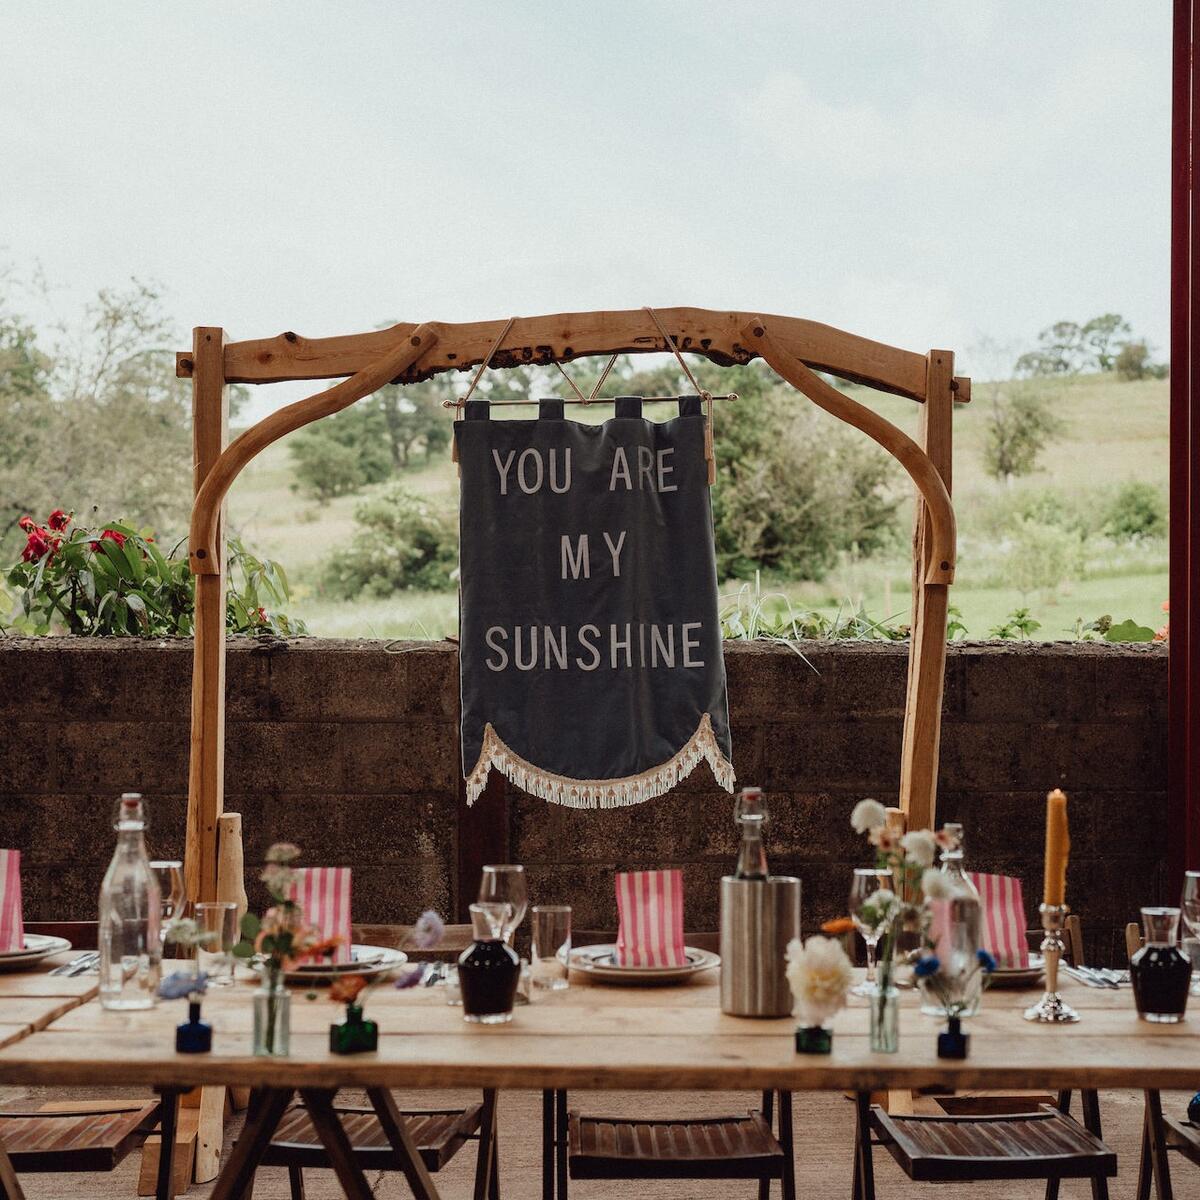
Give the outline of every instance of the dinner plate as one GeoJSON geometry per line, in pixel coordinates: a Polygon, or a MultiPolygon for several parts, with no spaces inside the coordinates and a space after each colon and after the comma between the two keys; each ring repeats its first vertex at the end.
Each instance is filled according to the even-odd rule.
{"type": "Polygon", "coordinates": [[[991,988],[1019,988],[1037,985],[1042,982],[1044,971],[1044,961],[1041,955],[1031,954],[1028,968],[997,968],[991,975],[991,988]]]}
{"type": "Polygon", "coordinates": [[[24,949],[0,953],[0,971],[16,971],[25,969],[36,964],[48,956],[70,950],[72,945],[67,939],[45,935],[26,934],[24,938],[24,949]]]}
{"type": "Polygon", "coordinates": [[[598,982],[607,982],[619,984],[663,984],[683,981],[696,974],[716,968],[720,965],[720,957],[714,953],[685,946],[686,964],[681,966],[643,967],[619,966],[616,961],[616,945],[606,944],[572,949],[569,959],[570,967],[591,976],[598,982]]]}
{"type": "MultiPolygon", "coordinates": [[[[341,976],[350,975],[374,976],[394,969],[407,961],[408,956],[402,951],[385,947],[354,944],[351,948],[351,961],[342,963],[322,962],[302,965],[284,972],[283,977],[286,982],[297,984],[311,984],[328,982],[341,976]]],[[[263,970],[261,960],[252,960],[252,969],[261,974],[263,970]]]]}

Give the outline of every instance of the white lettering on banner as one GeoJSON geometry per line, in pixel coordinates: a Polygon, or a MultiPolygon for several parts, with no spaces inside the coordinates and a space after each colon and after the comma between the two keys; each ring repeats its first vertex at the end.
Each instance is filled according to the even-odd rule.
{"type": "Polygon", "coordinates": [[[517,462],[518,481],[522,491],[527,494],[533,494],[540,490],[543,480],[543,465],[540,453],[536,449],[530,448],[522,452],[517,462]],[[532,484],[527,482],[526,465],[531,460],[537,469],[532,484]]]}
{"type": "Polygon", "coordinates": [[[564,625],[521,625],[510,628],[494,626],[488,628],[485,635],[486,644],[493,653],[485,662],[489,669],[498,673],[512,665],[522,672],[534,670],[568,670],[570,665],[585,671],[595,671],[606,659],[611,670],[683,666],[690,669],[704,668],[705,662],[699,655],[701,643],[698,633],[703,627],[701,622],[674,624],[615,622],[603,627],[588,623],[573,629],[564,625]]]}
{"type": "Polygon", "coordinates": [[[500,479],[500,495],[507,495],[507,479],[508,473],[516,454],[515,450],[510,451],[502,463],[498,449],[493,449],[492,454],[500,479]]]}
{"type": "Polygon", "coordinates": [[[618,474],[623,478],[626,490],[633,490],[628,461],[623,447],[617,446],[615,450],[610,478],[609,491],[615,491],[618,474]]]}
{"type": "MultiPolygon", "coordinates": [[[[637,471],[637,491],[676,492],[679,485],[666,483],[666,477],[674,472],[674,468],[667,465],[666,458],[674,452],[673,446],[656,451],[638,444],[635,448],[638,466],[637,471]]],[[[626,491],[633,491],[634,487],[629,461],[624,447],[616,446],[610,476],[609,491],[616,491],[618,479],[622,480],[626,491]]]]}
{"type": "Polygon", "coordinates": [[[568,576],[568,570],[573,579],[590,578],[590,566],[589,539],[587,534],[580,534],[577,540],[576,550],[572,552],[570,535],[564,533],[561,538],[562,565],[561,578],[565,580],[568,576]]]}
{"type": "Polygon", "coordinates": [[[603,535],[611,556],[613,564],[613,573],[614,577],[620,577],[620,556],[626,535],[626,531],[622,530],[615,544],[608,532],[604,532],[603,535]]]}
{"type": "Polygon", "coordinates": [[[501,627],[493,626],[486,631],[485,640],[489,648],[499,656],[499,660],[494,664],[490,656],[486,661],[488,669],[497,672],[503,671],[508,666],[508,655],[506,649],[494,640],[498,638],[507,639],[507,631],[501,627]]]}

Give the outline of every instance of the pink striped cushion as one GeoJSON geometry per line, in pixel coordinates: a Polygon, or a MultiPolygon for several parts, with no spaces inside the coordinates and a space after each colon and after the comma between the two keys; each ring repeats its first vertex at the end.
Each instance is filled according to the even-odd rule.
{"type": "Polygon", "coordinates": [[[638,967],[682,966],[686,964],[683,928],[683,888],[681,871],[676,869],[616,873],[616,889],[619,923],[616,957],[618,965],[638,967]]]}
{"type": "Polygon", "coordinates": [[[291,897],[300,905],[307,923],[316,927],[322,938],[337,937],[342,940],[333,956],[333,961],[339,963],[349,962],[351,957],[351,869],[347,867],[326,868],[298,868],[291,897]]]}
{"type": "Polygon", "coordinates": [[[1013,877],[976,873],[968,873],[980,895],[982,906],[984,943],[1002,968],[1028,968],[1030,955],[1027,935],[1027,925],[1021,880],[1013,877]]]}
{"type": "Polygon", "coordinates": [[[20,850],[0,850],[0,951],[16,951],[24,948],[24,939],[20,869],[20,850]]]}

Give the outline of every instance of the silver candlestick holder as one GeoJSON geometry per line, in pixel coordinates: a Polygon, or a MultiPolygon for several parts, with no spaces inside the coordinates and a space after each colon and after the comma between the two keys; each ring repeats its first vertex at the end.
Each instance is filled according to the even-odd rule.
{"type": "Polygon", "coordinates": [[[1040,911],[1045,934],[1040,947],[1044,958],[1046,989],[1044,995],[1038,1003],[1026,1009],[1024,1016],[1026,1020],[1044,1023],[1073,1023],[1079,1020],[1079,1013],[1064,1002],[1058,991],[1058,974],[1061,957],[1065,947],[1062,932],[1069,909],[1067,905],[1055,905],[1041,904],[1040,911]]]}

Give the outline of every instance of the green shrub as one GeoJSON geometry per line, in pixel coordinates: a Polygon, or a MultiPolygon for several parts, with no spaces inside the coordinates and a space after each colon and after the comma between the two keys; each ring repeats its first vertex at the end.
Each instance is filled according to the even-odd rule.
{"type": "Polygon", "coordinates": [[[349,545],[335,552],[324,567],[323,578],[327,590],[338,598],[351,599],[366,596],[384,597],[405,589],[446,590],[455,586],[458,562],[458,530],[454,514],[434,506],[394,484],[379,495],[363,501],[355,509],[356,530],[349,545]]]}
{"type": "Polygon", "coordinates": [[[1116,540],[1127,540],[1164,536],[1167,530],[1167,512],[1163,496],[1159,489],[1145,482],[1131,481],[1120,486],[1107,506],[1103,528],[1108,535],[1116,540]]]}
{"type": "Polygon", "coordinates": [[[1052,593],[1067,580],[1081,573],[1083,568],[1083,543],[1078,533],[1055,525],[1043,523],[1031,518],[1021,518],[1016,521],[1010,532],[1010,544],[1004,558],[1006,580],[1023,594],[1038,592],[1052,593]]]}

